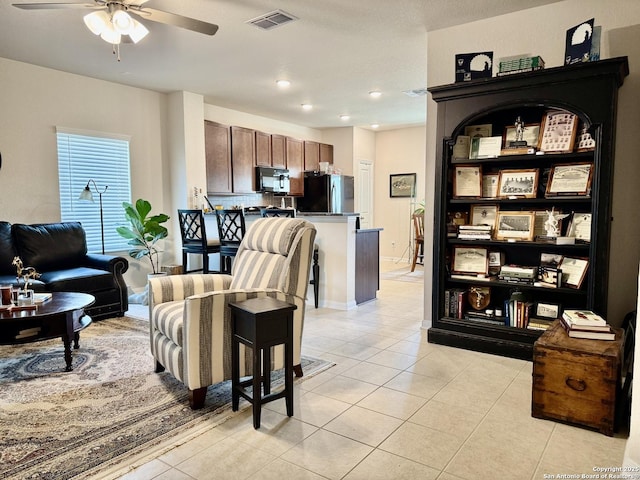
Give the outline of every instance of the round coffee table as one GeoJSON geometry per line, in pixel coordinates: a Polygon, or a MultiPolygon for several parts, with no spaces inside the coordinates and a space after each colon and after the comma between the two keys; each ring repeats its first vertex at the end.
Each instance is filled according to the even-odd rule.
{"type": "Polygon", "coordinates": [[[83,310],[95,302],[95,297],[89,294],[70,292],[53,292],[51,299],[36,305],[36,309],[28,310],[13,308],[0,312],[0,345],[11,345],[34,342],[58,337],[62,338],[64,345],[64,356],[66,363],[65,371],[72,371],[72,362],[71,343],[73,338],[75,350],[79,348],[79,332],[91,324],[92,320],[83,310]]]}

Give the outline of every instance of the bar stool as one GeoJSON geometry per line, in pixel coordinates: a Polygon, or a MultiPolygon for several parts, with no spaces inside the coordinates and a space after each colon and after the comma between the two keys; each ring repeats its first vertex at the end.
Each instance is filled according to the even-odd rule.
{"type": "Polygon", "coordinates": [[[270,297],[262,297],[228,304],[232,313],[232,331],[231,335],[232,359],[232,411],[238,411],[240,395],[253,405],[253,425],[256,430],[260,427],[261,405],[285,397],[287,416],[293,416],[293,312],[298,306],[270,297]],[[271,347],[284,343],[285,355],[285,385],[282,391],[271,394],[271,347]],[[240,361],[239,357],[240,343],[253,349],[253,365],[252,378],[240,382],[240,361]],[[244,388],[249,386],[253,387],[250,395],[244,388]],[[261,394],[261,378],[263,385],[264,395],[261,394]]]}
{"type": "Polygon", "coordinates": [[[232,261],[246,232],[244,212],[242,209],[230,209],[228,210],[215,210],[219,235],[220,247],[220,269],[222,273],[231,274],[232,261]]]}

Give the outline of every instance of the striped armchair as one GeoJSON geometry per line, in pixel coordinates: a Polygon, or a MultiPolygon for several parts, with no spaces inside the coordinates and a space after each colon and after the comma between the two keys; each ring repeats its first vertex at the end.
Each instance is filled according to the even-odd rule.
{"type": "MultiPolygon", "coordinates": [[[[302,376],[300,362],[302,333],[310,264],[316,231],[312,224],[302,219],[276,218],[262,218],[255,221],[248,230],[237,252],[231,275],[215,274],[178,275],[149,279],[150,338],[152,355],[156,361],[156,373],[166,369],[187,386],[191,408],[201,408],[204,404],[207,387],[231,378],[231,312],[227,304],[251,298],[272,297],[294,304],[298,307],[294,312],[294,370],[297,376],[302,376]]],[[[251,375],[251,350],[241,345],[241,375],[251,375]]],[[[281,344],[272,351],[272,368],[284,367],[284,349],[281,344]]]]}

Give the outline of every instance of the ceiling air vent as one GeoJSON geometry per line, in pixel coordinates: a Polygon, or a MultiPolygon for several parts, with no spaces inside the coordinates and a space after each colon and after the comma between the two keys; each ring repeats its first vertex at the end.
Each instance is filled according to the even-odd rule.
{"type": "Polygon", "coordinates": [[[268,30],[282,25],[298,19],[298,18],[281,10],[276,10],[260,16],[246,22],[247,23],[255,26],[264,30],[268,30]]]}
{"type": "Polygon", "coordinates": [[[403,91],[404,94],[410,97],[418,97],[423,96],[427,94],[427,89],[426,87],[424,88],[415,89],[413,90],[403,91]]]}

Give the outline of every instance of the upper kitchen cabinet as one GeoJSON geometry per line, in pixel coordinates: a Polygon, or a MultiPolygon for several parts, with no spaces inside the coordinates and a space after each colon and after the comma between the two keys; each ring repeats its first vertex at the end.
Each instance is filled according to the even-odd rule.
{"type": "Polygon", "coordinates": [[[333,165],[333,155],[334,149],[333,145],[327,144],[319,144],[319,162],[326,162],[333,165]]]}
{"type": "Polygon", "coordinates": [[[303,179],[304,161],[303,141],[289,137],[286,137],[285,141],[286,163],[286,167],[289,171],[290,177],[290,195],[295,196],[295,195],[300,196],[304,194],[304,183],[303,179]]]}
{"type": "Polygon", "coordinates": [[[272,142],[271,135],[260,131],[255,131],[256,166],[272,166],[272,142]]]}
{"type": "Polygon", "coordinates": [[[320,151],[320,146],[318,142],[310,141],[304,141],[304,171],[319,171],[320,151]]]}
{"type": "Polygon", "coordinates": [[[286,168],[286,159],[285,138],[283,135],[271,134],[271,156],[272,166],[275,168],[286,168]]]}
{"type": "Polygon", "coordinates": [[[209,121],[205,121],[205,150],[207,181],[207,192],[212,193],[232,193],[231,143],[230,127],[209,121]]]}
{"type": "Polygon", "coordinates": [[[231,157],[233,185],[233,193],[254,193],[255,177],[256,153],[255,140],[255,131],[247,128],[231,126],[231,157]]]}

